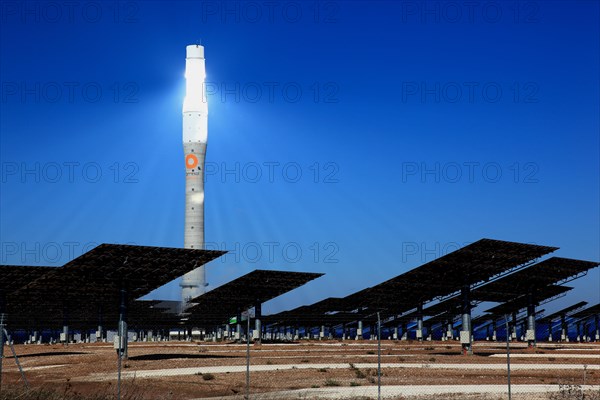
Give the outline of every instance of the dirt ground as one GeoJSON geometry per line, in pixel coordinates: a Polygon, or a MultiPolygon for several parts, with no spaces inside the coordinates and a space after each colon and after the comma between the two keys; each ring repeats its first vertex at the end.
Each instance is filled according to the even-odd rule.
{"type": "MultiPolygon", "coordinates": [[[[156,399],[193,399],[244,394],[246,386],[246,346],[232,343],[144,342],[129,344],[129,358],[123,362],[122,390],[125,398],[156,399]],[[184,371],[176,369],[210,367],[210,373],[184,371]],[[142,377],[143,371],[154,371],[157,376],[142,377]]],[[[308,388],[347,387],[363,387],[377,385],[377,343],[372,341],[350,341],[327,340],[323,341],[301,341],[297,343],[250,345],[250,366],[274,369],[267,371],[250,371],[250,392],[254,394],[308,388]],[[326,364],[330,367],[316,366],[312,364],[326,364]]],[[[382,385],[492,385],[505,384],[507,380],[505,343],[479,342],[474,345],[474,356],[460,355],[460,345],[455,342],[423,342],[381,341],[382,385]],[[385,364],[397,366],[387,368],[385,364]],[[442,364],[451,366],[438,368],[442,364]],[[479,364],[482,368],[472,367],[479,364]]],[[[14,345],[29,385],[35,388],[46,388],[67,393],[96,394],[112,395],[117,389],[117,357],[111,343],[59,345],[14,345]]],[[[516,385],[531,384],[600,385],[600,343],[538,344],[538,348],[528,349],[521,343],[513,343],[511,347],[512,383],[516,385]],[[545,367],[519,369],[518,364],[541,365],[545,367]],[[539,354],[534,357],[518,357],[524,354],[539,354]]],[[[3,388],[23,386],[23,382],[9,348],[5,347],[2,378],[3,388]]],[[[498,398],[498,396],[483,396],[479,398],[498,398]]]]}

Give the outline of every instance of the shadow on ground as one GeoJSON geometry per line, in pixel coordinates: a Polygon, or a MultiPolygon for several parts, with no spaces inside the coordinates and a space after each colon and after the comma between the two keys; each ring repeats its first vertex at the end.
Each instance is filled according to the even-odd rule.
{"type": "MultiPolygon", "coordinates": [[[[56,356],[78,355],[88,354],[92,354],[91,353],[85,352],[67,352],[64,351],[60,352],[44,352],[40,353],[22,354],[16,354],[19,359],[23,358],[34,357],[56,356]]],[[[5,358],[14,358],[14,356],[10,355],[12,356],[5,356],[5,358]]]]}
{"type": "Polygon", "coordinates": [[[240,358],[235,356],[218,355],[196,354],[144,354],[146,355],[132,356],[128,357],[129,360],[134,361],[141,361],[168,360],[171,359],[195,359],[224,358],[240,358]]]}
{"type": "MultiPolygon", "coordinates": [[[[434,352],[430,353],[427,353],[433,355],[453,356],[461,355],[461,353],[459,352],[434,352]]],[[[472,355],[474,356],[485,357],[489,357],[489,356],[494,353],[478,353],[476,352],[472,355]]]]}

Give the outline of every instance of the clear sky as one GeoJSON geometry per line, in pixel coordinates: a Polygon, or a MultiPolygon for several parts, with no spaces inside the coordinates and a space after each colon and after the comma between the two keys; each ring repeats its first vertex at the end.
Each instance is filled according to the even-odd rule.
{"type": "MultiPolygon", "coordinates": [[[[233,250],[227,256],[206,266],[212,288],[256,268],[325,272],[326,276],[265,306],[266,313],[350,293],[392,277],[482,237],[558,246],[560,256],[600,261],[599,2],[591,1],[471,2],[406,1],[386,2],[323,1],[317,2],[158,1],[2,2],[0,13],[0,74],[1,79],[0,152],[2,168],[0,206],[1,262],[7,264],[60,265],[100,242],[180,247],[183,243],[184,179],[181,121],[186,45],[200,41],[205,47],[209,100],[209,140],[206,171],[206,238],[208,247],[233,250]]],[[[575,283],[576,291],[546,310],[580,300],[600,302],[600,274],[597,269],[575,283]]],[[[156,291],[151,297],[179,299],[176,281],[156,291]]]]}

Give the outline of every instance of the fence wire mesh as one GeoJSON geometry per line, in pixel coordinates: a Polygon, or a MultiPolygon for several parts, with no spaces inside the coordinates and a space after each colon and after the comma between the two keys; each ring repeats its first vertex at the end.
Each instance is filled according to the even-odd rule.
{"type": "Polygon", "coordinates": [[[136,330],[130,326],[126,343],[118,331],[88,332],[70,331],[65,338],[63,331],[35,333],[0,331],[3,342],[0,399],[95,399],[250,399],[463,399],[600,400],[600,339],[595,326],[591,325],[562,337],[541,337],[531,346],[524,331],[513,329],[508,316],[504,325],[498,325],[493,332],[474,341],[472,355],[463,353],[459,332],[438,332],[425,329],[420,340],[413,331],[406,337],[394,327],[386,326],[381,320],[361,330],[356,327],[264,327],[247,318],[238,325],[205,330],[136,330]]]}

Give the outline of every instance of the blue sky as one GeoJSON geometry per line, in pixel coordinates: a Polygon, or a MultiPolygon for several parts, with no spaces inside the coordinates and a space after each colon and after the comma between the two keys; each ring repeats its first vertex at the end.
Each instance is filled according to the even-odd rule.
{"type": "MultiPolygon", "coordinates": [[[[332,296],[342,296],[397,275],[456,248],[484,237],[558,246],[560,256],[600,261],[599,3],[594,1],[498,2],[492,8],[488,2],[357,2],[256,2],[186,1],[80,2],[74,9],[60,2],[2,2],[0,32],[0,152],[1,162],[0,231],[2,264],[60,265],[98,242],[183,246],[184,171],[181,138],[181,109],[184,85],[185,46],[200,41],[205,47],[209,91],[209,137],[206,194],[206,241],[211,246],[235,251],[207,267],[208,281],[213,287],[257,268],[326,272],[326,276],[265,306],[264,311],[275,311],[332,296]]],[[[581,300],[600,302],[600,274],[597,269],[574,284],[577,290],[546,309],[581,300]]],[[[152,293],[153,297],[178,299],[179,287],[175,282],[152,293]]]]}

